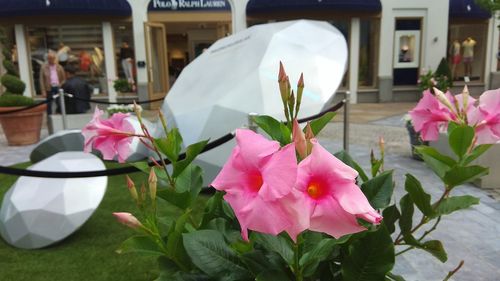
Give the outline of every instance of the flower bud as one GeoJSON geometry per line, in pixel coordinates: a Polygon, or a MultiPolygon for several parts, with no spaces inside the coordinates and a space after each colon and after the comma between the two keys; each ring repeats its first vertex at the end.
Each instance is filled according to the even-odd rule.
{"type": "Polygon", "coordinates": [[[134,183],[131,178],[127,175],[126,178],[127,182],[127,186],[131,195],[132,198],[137,202],[138,202],[138,194],[134,183]]]}
{"type": "Polygon", "coordinates": [[[302,72],[298,82],[297,87],[297,94],[296,109],[296,113],[295,115],[297,118],[300,107],[302,98],[302,96],[304,88],[304,83],[303,74],[302,72]]]}
{"type": "Polygon", "coordinates": [[[468,106],[468,102],[470,94],[469,93],[468,87],[469,86],[465,85],[463,91],[462,90],[463,100],[463,107],[462,107],[465,113],[467,110],[468,106]]]}
{"type": "Polygon", "coordinates": [[[131,214],[126,212],[114,212],[113,215],[118,221],[119,222],[133,229],[135,229],[143,227],[142,223],[135,217],[131,214]]]}
{"type": "Polygon", "coordinates": [[[153,167],[151,168],[148,180],[150,196],[151,200],[154,201],[156,197],[157,187],[157,177],[153,167]]]}
{"type": "Polygon", "coordinates": [[[294,109],[295,105],[295,95],[293,89],[289,97],[288,101],[288,105],[290,113],[290,114],[292,117],[293,118],[294,109]]]}
{"type": "Polygon", "coordinates": [[[300,127],[299,123],[298,123],[297,119],[293,119],[292,138],[295,145],[295,147],[300,157],[303,159],[307,157],[307,148],[306,139],[304,134],[300,127]]]}
{"type": "Polygon", "coordinates": [[[145,202],[146,198],[146,192],[147,194],[146,188],[144,184],[145,183],[142,183],[140,193],[141,191],[141,199],[140,197],[141,202],[145,202]]]}
{"type": "Polygon", "coordinates": [[[309,155],[312,151],[312,144],[311,139],[314,139],[315,137],[311,127],[310,122],[308,122],[305,129],[305,135],[307,147],[307,155],[309,155]]]}
{"type": "Polygon", "coordinates": [[[385,141],[383,137],[381,135],[379,138],[379,146],[381,153],[381,155],[384,155],[385,149],[385,141]]]}
{"type": "Polygon", "coordinates": [[[451,110],[453,110],[453,106],[449,100],[448,99],[443,92],[438,89],[434,87],[434,92],[436,97],[440,102],[451,110]]]}

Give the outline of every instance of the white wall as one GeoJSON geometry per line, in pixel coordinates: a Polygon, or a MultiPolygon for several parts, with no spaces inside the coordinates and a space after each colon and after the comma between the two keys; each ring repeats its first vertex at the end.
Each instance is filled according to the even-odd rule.
{"type": "Polygon", "coordinates": [[[382,77],[392,76],[394,51],[394,40],[395,22],[396,18],[409,18],[422,17],[421,47],[420,60],[420,67],[427,68],[436,69],[441,59],[446,56],[447,46],[448,22],[449,1],[445,0],[381,0],[382,6],[379,64],[378,74],[382,77]]]}
{"type": "Polygon", "coordinates": [[[232,20],[232,32],[235,33],[239,31],[243,30],[247,28],[246,13],[246,6],[249,0],[228,0],[231,6],[232,20]]]}
{"type": "MultiPolygon", "coordinates": [[[[130,5],[132,10],[134,43],[135,57],[135,62],[142,61],[146,61],[146,48],[144,23],[148,21],[147,11],[150,0],[127,0],[130,5]]],[[[147,66],[142,68],[137,68],[137,85],[147,84],[148,80],[147,71],[147,66]]]]}

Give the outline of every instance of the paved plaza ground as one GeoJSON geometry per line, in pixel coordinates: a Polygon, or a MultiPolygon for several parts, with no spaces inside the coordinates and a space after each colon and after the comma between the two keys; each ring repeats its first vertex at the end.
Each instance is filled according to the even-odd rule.
{"type": "MultiPolygon", "coordinates": [[[[454,189],[453,195],[469,194],[480,198],[481,203],[469,209],[445,217],[436,231],[429,235],[429,239],[442,239],[449,258],[447,263],[443,264],[430,255],[419,250],[410,251],[398,257],[394,272],[405,276],[406,280],[413,281],[426,281],[443,280],[447,273],[458,265],[460,260],[464,260],[465,264],[452,280],[469,281],[473,280],[500,281],[500,196],[493,190],[484,190],[471,185],[465,185],[454,189]]],[[[353,158],[361,163],[363,167],[368,168],[370,149],[378,149],[377,144],[379,136],[383,136],[386,142],[386,170],[395,169],[396,190],[394,200],[398,202],[403,193],[404,174],[411,173],[419,179],[428,193],[435,197],[440,195],[441,191],[440,181],[422,162],[414,160],[410,157],[410,149],[408,136],[401,117],[416,104],[410,103],[392,103],[390,104],[359,104],[351,107],[350,141],[349,149],[353,158]]],[[[27,161],[29,153],[34,146],[16,147],[8,147],[2,132],[0,136],[0,165],[8,165],[27,161]]],[[[319,137],[321,143],[332,152],[336,152],[342,148],[342,133],[341,112],[334,123],[329,124],[319,137]]],[[[43,130],[42,136],[47,136],[47,131],[43,130]]]]}

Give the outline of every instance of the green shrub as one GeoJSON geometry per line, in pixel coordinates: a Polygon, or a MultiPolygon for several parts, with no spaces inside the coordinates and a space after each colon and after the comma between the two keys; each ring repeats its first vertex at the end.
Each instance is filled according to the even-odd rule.
{"type": "Polygon", "coordinates": [[[0,107],[4,107],[23,106],[29,106],[35,104],[35,102],[32,98],[21,95],[14,94],[6,92],[1,96],[0,97],[0,107]]]}
{"type": "Polygon", "coordinates": [[[7,89],[7,91],[17,94],[22,95],[26,87],[25,83],[15,76],[14,75],[6,74],[0,79],[1,84],[7,89]]]}
{"type": "Polygon", "coordinates": [[[11,52],[5,48],[3,50],[2,48],[2,53],[4,57],[4,60],[9,60],[10,62],[11,58],[11,52]]]}
{"type": "Polygon", "coordinates": [[[114,81],[114,89],[118,92],[126,93],[132,91],[132,87],[129,82],[125,79],[118,79],[114,81]]]}
{"type": "Polygon", "coordinates": [[[3,63],[2,63],[8,74],[18,77],[18,75],[19,75],[15,66],[12,62],[13,61],[7,60],[3,60],[3,63]]]}
{"type": "Polygon", "coordinates": [[[435,77],[444,77],[449,81],[448,87],[449,88],[453,87],[452,86],[452,75],[451,70],[449,66],[448,61],[444,58],[442,58],[434,74],[435,77]]]}

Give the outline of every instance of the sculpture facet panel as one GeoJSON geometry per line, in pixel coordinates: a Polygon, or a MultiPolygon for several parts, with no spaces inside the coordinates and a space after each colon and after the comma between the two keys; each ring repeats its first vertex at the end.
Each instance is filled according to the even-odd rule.
{"type": "MultiPolygon", "coordinates": [[[[107,184],[107,177],[59,179],[28,177],[20,177],[7,192],[4,197],[0,211],[0,234],[6,242],[16,247],[28,249],[34,249],[48,246],[69,236],[84,224],[98,207],[104,196],[107,184]]],[[[103,163],[96,155],[80,152],[61,152],[39,162],[28,168],[30,170],[36,170],[66,172],[101,170],[106,169],[103,163]]]]}

